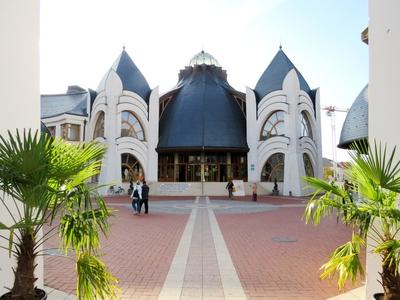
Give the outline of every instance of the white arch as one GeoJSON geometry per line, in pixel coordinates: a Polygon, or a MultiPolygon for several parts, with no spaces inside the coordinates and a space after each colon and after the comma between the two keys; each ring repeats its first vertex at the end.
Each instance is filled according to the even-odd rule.
{"type": "Polygon", "coordinates": [[[286,102],[264,102],[263,105],[258,105],[257,120],[263,119],[273,111],[277,110],[281,110],[287,112],[288,112],[289,108],[288,107],[288,103],[286,102]]]}
{"type": "Polygon", "coordinates": [[[308,94],[307,95],[304,91],[300,91],[299,98],[298,107],[299,105],[299,111],[300,109],[304,110],[306,109],[310,111],[313,115],[315,114],[314,105],[308,94]],[[308,108],[305,108],[306,107],[308,108]]]}
{"type": "Polygon", "coordinates": [[[259,118],[260,117],[265,109],[268,109],[268,106],[275,104],[282,104],[287,105],[287,96],[282,92],[284,91],[279,91],[277,92],[273,92],[264,97],[262,101],[259,102],[257,106],[258,108],[257,114],[259,118]]]}
{"type": "Polygon", "coordinates": [[[139,98],[128,96],[120,96],[119,99],[118,108],[117,106],[118,111],[125,110],[132,110],[136,112],[141,115],[142,115],[143,120],[148,120],[148,107],[146,103],[143,101],[137,99],[139,98]]]}
{"type": "Polygon", "coordinates": [[[317,158],[317,153],[318,153],[316,144],[315,143],[311,138],[307,137],[301,137],[300,140],[300,145],[301,149],[309,149],[309,150],[315,158],[316,156],[317,158]]]}

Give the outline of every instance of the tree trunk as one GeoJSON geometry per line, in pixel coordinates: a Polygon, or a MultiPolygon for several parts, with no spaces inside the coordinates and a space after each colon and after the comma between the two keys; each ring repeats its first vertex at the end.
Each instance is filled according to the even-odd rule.
{"type": "MultiPolygon", "coordinates": [[[[386,300],[400,300],[400,276],[398,272],[396,270],[396,266],[394,265],[389,266],[389,263],[385,263],[382,267],[382,273],[380,273],[382,280],[382,284],[384,291],[384,295],[383,299],[386,300]]],[[[383,259],[383,261],[385,261],[387,257],[386,258],[386,254],[383,259]]]]}
{"type": "Polygon", "coordinates": [[[23,231],[21,238],[21,244],[17,246],[17,266],[14,272],[15,279],[13,287],[11,291],[12,295],[12,299],[19,300],[34,300],[36,299],[34,287],[36,279],[34,275],[34,271],[36,266],[35,261],[36,253],[34,253],[35,239],[34,234],[30,231],[23,231]]]}

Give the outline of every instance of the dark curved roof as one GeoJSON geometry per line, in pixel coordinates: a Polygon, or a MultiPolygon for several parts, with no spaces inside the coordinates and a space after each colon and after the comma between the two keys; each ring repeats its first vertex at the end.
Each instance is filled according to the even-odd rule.
{"type": "Polygon", "coordinates": [[[256,94],[257,98],[257,103],[259,103],[263,97],[270,93],[274,91],[281,90],[283,85],[283,82],[287,74],[290,70],[295,69],[299,79],[300,85],[300,89],[308,93],[310,92],[310,88],[308,84],[304,78],[294,65],[286,55],[281,47],[275,56],[258,81],[254,90],[256,94]]]}
{"type": "Polygon", "coordinates": [[[87,116],[87,104],[88,92],[81,88],[76,86],[69,86],[66,94],[57,94],[41,95],[41,118],[48,118],[53,117],[64,114],[69,114],[81,116],[87,116]]]}
{"type": "Polygon", "coordinates": [[[349,146],[354,142],[362,140],[368,139],[368,83],[360,93],[355,100],[352,105],[347,115],[342,128],[338,148],[349,149],[349,146]]]}
{"type": "Polygon", "coordinates": [[[118,75],[122,81],[123,89],[129,91],[139,94],[148,104],[148,98],[151,90],[145,78],[124,49],[112,66],[112,68],[118,75]]]}
{"type": "Polygon", "coordinates": [[[246,139],[246,122],[245,117],[233,95],[240,95],[227,83],[226,72],[214,65],[208,65],[204,64],[186,68],[180,72],[178,85],[174,89],[174,94],[167,93],[168,97],[173,96],[161,116],[159,126],[159,138],[158,151],[175,150],[227,150],[248,151],[246,139]]]}

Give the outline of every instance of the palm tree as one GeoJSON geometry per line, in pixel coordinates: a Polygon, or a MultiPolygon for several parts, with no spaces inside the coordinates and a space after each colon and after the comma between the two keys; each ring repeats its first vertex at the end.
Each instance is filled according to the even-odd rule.
{"type": "Polygon", "coordinates": [[[77,275],[77,299],[103,299],[116,297],[116,280],[107,269],[99,257],[99,232],[106,234],[109,228],[107,220],[111,212],[106,206],[104,200],[96,193],[96,189],[91,188],[85,183],[93,176],[98,174],[105,151],[102,145],[95,143],[70,144],[62,140],[55,139],[46,134],[26,132],[22,134],[17,131],[15,135],[10,132],[4,137],[0,135],[0,189],[3,193],[0,197],[0,201],[12,220],[11,225],[1,221],[0,228],[9,231],[8,235],[1,234],[0,238],[7,240],[9,244],[8,252],[16,257],[16,267],[14,271],[14,284],[9,294],[4,298],[29,300],[37,299],[35,295],[35,258],[42,253],[42,246],[51,235],[58,233],[66,256],[72,249],[75,255],[77,275]],[[60,224],[42,235],[40,233],[44,225],[50,224],[54,221],[60,224]]]}
{"type": "Polygon", "coordinates": [[[367,143],[360,143],[352,147],[353,151],[349,152],[352,159],[347,175],[352,184],[343,186],[332,184],[316,178],[306,177],[305,181],[315,189],[315,194],[309,200],[304,214],[306,222],[311,221],[315,224],[319,224],[321,219],[327,215],[336,214],[344,223],[352,228],[352,240],[338,247],[331,255],[328,262],[321,267],[322,271],[321,278],[326,278],[338,274],[338,287],[342,289],[346,281],[350,279],[354,282],[358,275],[364,276],[364,271],[359,257],[361,250],[366,246],[367,240],[371,242],[373,252],[381,257],[381,284],[384,290],[384,299],[400,299],[400,276],[399,272],[400,254],[400,240],[398,234],[400,230],[400,211],[397,206],[397,202],[400,190],[400,161],[396,161],[396,148],[389,152],[386,147],[374,142],[373,147],[368,147],[367,143]],[[355,201],[355,194],[358,194],[359,201],[355,201]]]}

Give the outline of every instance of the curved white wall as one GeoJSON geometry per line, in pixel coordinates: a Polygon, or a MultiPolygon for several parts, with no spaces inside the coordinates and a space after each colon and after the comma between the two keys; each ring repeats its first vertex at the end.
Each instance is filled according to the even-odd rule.
{"type": "MultiPolygon", "coordinates": [[[[115,71],[110,69],[100,85],[101,91],[94,101],[93,106],[92,117],[88,125],[88,131],[87,140],[93,139],[94,128],[99,114],[102,110],[105,114],[105,135],[103,139],[96,139],[106,144],[107,148],[106,156],[103,163],[99,181],[99,184],[115,184],[122,185],[121,170],[121,154],[128,153],[136,157],[143,169],[145,176],[147,176],[148,168],[148,142],[150,133],[149,126],[149,118],[148,107],[145,101],[137,94],[133,92],[123,90],[121,80],[115,71]],[[144,133],[145,140],[141,141],[132,137],[121,137],[121,112],[128,111],[134,114],[140,123],[144,133]]],[[[105,186],[102,191],[103,195],[107,190],[105,186]]]]}
{"type": "MultiPolygon", "coordinates": [[[[315,112],[319,107],[319,92],[317,90],[315,110],[314,105],[308,94],[301,90],[297,74],[293,68],[285,77],[282,90],[272,92],[262,98],[258,105],[256,115],[257,118],[255,122],[250,120],[251,114],[247,113],[248,138],[249,150],[248,160],[256,161],[257,168],[248,168],[249,176],[254,182],[260,181],[263,167],[270,156],[276,153],[281,153],[285,154],[285,165],[283,189],[283,194],[288,195],[300,196],[305,194],[304,185],[301,180],[301,176],[305,176],[303,157],[303,153],[307,153],[312,161],[314,173],[318,177],[322,175],[322,157],[319,112],[315,112]],[[284,136],[276,136],[263,140],[259,140],[265,123],[269,116],[276,111],[284,111],[284,136]],[[310,122],[313,139],[306,137],[301,137],[300,127],[300,118],[303,111],[304,111],[310,122]],[[254,124],[256,129],[256,134],[252,133],[249,139],[249,129],[254,128],[254,124]]],[[[253,91],[248,88],[246,94],[246,100],[247,110],[249,110],[249,105],[255,105],[255,95],[253,91]]],[[[254,109],[250,107],[251,112],[254,109]]]]}

